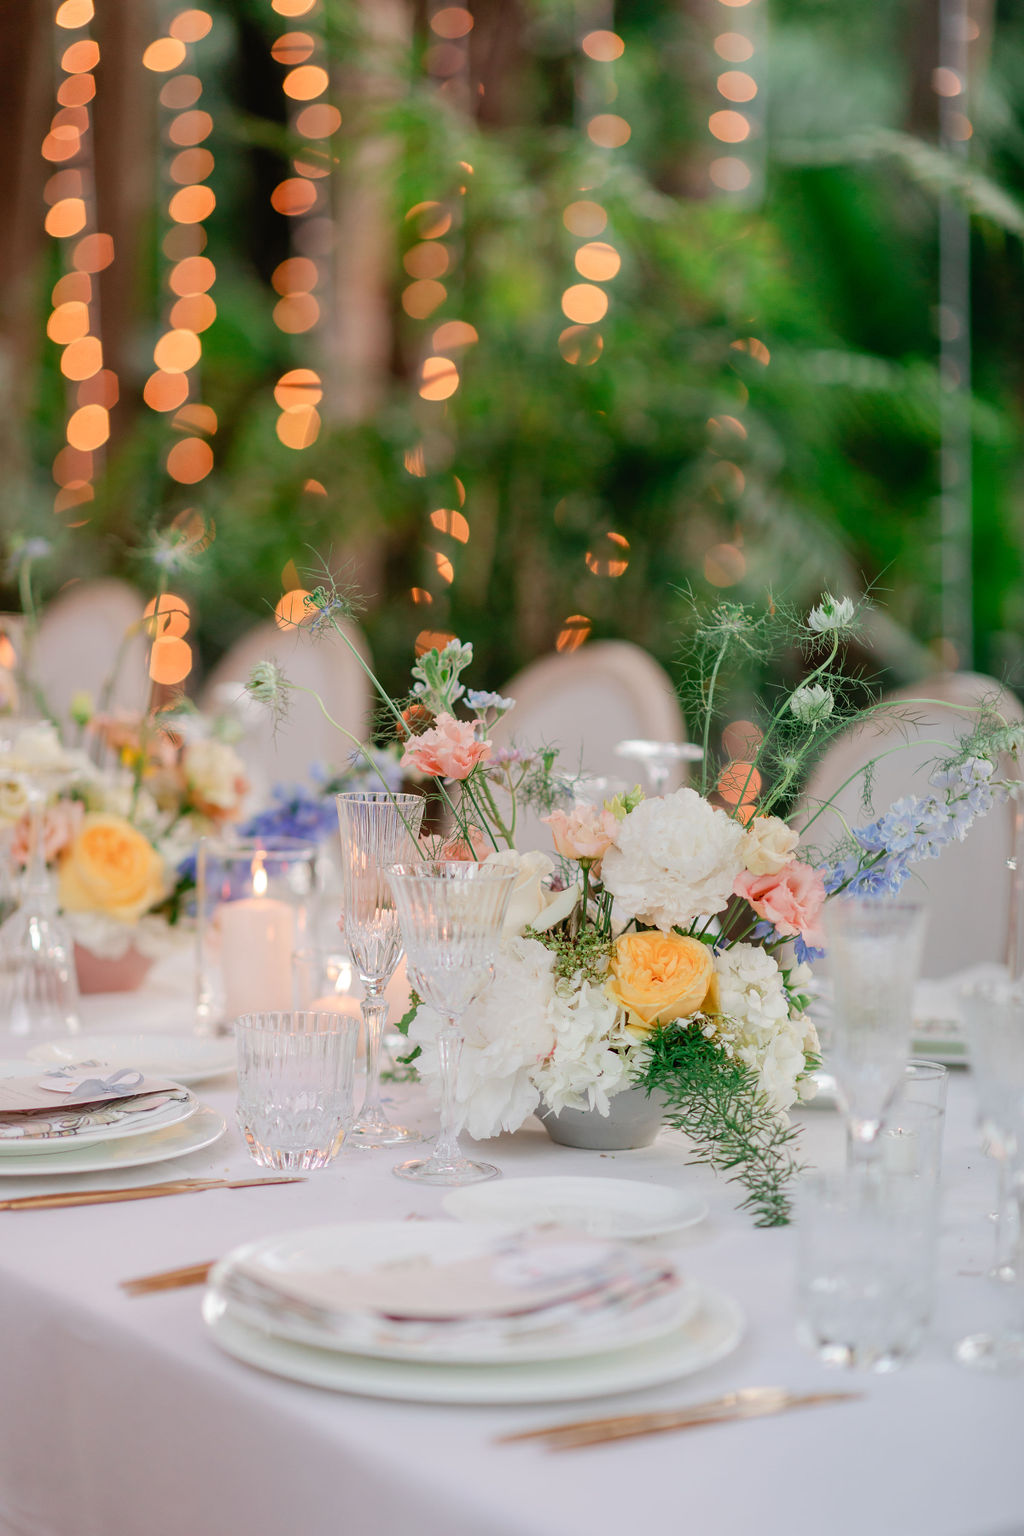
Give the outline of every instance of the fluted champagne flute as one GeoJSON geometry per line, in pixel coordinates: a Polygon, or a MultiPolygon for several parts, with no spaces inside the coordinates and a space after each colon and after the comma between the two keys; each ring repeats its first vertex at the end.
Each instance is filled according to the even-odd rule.
{"type": "Polygon", "coordinates": [[[437,1037],[441,1097],[439,1130],[430,1157],[398,1164],[393,1171],[401,1178],[434,1185],[463,1185],[496,1177],[500,1171],[493,1165],[468,1159],[462,1151],[456,1131],[456,1092],[463,1039],[460,1022],[465,1011],[491,981],[516,872],[486,863],[426,861],[419,865],[397,864],[388,872],[402,929],[411,981],[422,999],[441,1015],[442,1025],[437,1037]]]}
{"type": "Polygon", "coordinates": [[[389,1010],[384,991],[402,956],[402,936],[386,869],[397,861],[416,857],[425,801],[421,795],[384,792],[355,792],[336,795],[341,845],[342,931],[364,989],[361,1005],[365,1042],[366,1077],[364,1101],[348,1137],[352,1144],[369,1150],[415,1140],[415,1133],[390,1121],[380,1101],[380,1055],[382,1034],[389,1010]]]}

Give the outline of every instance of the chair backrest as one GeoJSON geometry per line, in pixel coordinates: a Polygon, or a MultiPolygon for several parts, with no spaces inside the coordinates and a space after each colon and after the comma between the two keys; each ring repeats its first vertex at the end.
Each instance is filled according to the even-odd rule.
{"type": "MultiPolygon", "coordinates": [[[[558,747],[558,769],[570,776],[614,780],[630,785],[643,777],[642,768],[617,756],[614,749],[622,740],[637,739],[677,742],[686,741],[683,715],[669,676],[644,650],[629,642],[596,640],[571,653],[549,655],[527,666],[500,691],[516,700],[515,708],[490,732],[495,746],[558,747]]],[[[516,844],[522,849],[551,847],[549,831],[528,814],[520,828],[516,844]]],[[[670,789],[682,782],[679,770],[670,781],[670,789]]]]}
{"type": "MultiPolygon", "coordinates": [[[[934,762],[950,755],[950,746],[971,728],[968,711],[984,700],[1011,722],[1024,720],[1024,710],[1015,696],[992,679],[973,673],[941,673],[887,695],[887,701],[904,706],[838,738],[812,772],[793,823],[802,827],[821,802],[836,794],[836,809],[822,813],[807,833],[807,841],[823,851],[844,834],[843,818],[852,827],[872,819],[863,806],[863,775],[858,773],[871,759],[887,753],[874,766],[871,797],[876,815],[905,794],[928,794],[928,776],[934,762]]],[[[1005,960],[1011,888],[1007,862],[1011,852],[1012,812],[1010,805],[997,805],[971,828],[964,843],[950,843],[938,858],[914,864],[914,876],[904,889],[924,895],[930,908],[922,971],[925,976],[949,975],[973,963],[1005,960]]]]}
{"type": "Polygon", "coordinates": [[[62,723],[66,721],[72,697],[84,689],[98,705],[105,685],[117,665],[117,673],[109,702],[112,710],[143,711],[147,705],[150,689],[147,668],[149,641],[141,626],[145,599],[131,586],[113,577],[80,582],[56,597],[43,611],[35,644],[32,669],[50,708],[62,723]]]}
{"type": "MultiPolygon", "coordinates": [[[[353,748],[350,740],[327,721],[316,699],[306,692],[291,692],[287,717],[276,730],[270,710],[258,710],[247,703],[244,686],[258,661],[275,660],[291,682],[318,694],[330,716],[362,743],[367,737],[373,713],[369,682],[356,657],[338,634],[328,629],[315,636],[302,630],[281,631],[272,620],[259,624],[242,636],[219,661],[203,685],[199,704],[204,711],[216,712],[237,701],[246,700],[240,711],[245,733],[237,747],[247,766],[256,801],[277,782],[305,781],[311,764],[318,761],[336,765],[344,762],[353,748]]],[[[346,632],[368,665],[371,658],[364,638],[355,625],[345,624],[346,632]]]]}

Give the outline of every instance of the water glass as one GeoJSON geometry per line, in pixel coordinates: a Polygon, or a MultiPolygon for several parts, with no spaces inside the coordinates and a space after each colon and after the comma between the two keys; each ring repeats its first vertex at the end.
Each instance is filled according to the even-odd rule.
{"type": "Polygon", "coordinates": [[[247,1013],[236,1020],[238,1075],[237,1121],[252,1158],[261,1165],[283,1171],[310,1170],[323,1167],[339,1153],[352,1120],[354,1068],[359,1021],[336,1013],[302,1012],[247,1013]]]}
{"type": "Polygon", "coordinates": [[[879,1158],[882,1168],[892,1174],[904,1174],[938,1183],[941,1171],[942,1149],[949,1072],[944,1065],[918,1058],[911,1058],[906,1065],[903,1081],[885,1118],[879,1138],[879,1158]]]}
{"type": "Polygon", "coordinates": [[[798,1258],[798,1338],[825,1364],[887,1372],[897,1368],[915,1353],[927,1333],[933,1302],[938,1195],[936,1185],[928,1179],[891,1174],[880,1168],[867,1180],[857,1167],[844,1173],[808,1175],[801,1179],[796,1195],[798,1258]]]}

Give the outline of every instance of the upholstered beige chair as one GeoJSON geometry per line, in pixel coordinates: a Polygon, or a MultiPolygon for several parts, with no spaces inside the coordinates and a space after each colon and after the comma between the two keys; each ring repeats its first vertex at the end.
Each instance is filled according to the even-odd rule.
{"type": "Polygon", "coordinates": [[[140,711],[146,707],[150,690],[147,668],[149,641],[141,626],[145,600],[133,587],[113,577],[77,583],[51,601],[44,610],[35,644],[32,669],[50,709],[62,724],[66,722],[72,697],[81,690],[90,693],[99,706],[105,686],[118,667],[108,705],[113,709],[140,711]]]}

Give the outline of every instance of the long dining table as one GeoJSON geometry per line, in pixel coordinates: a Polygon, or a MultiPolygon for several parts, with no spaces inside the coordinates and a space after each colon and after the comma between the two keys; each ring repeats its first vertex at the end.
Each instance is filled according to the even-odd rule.
{"type": "MultiPolygon", "coordinates": [[[[699,1281],[737,1298],[746,1320],[742,1340],[731,1355],[697,1374],[654,1388],[585,1402],[469,1407],[387,1401],[319,1389],[264,1373],[221,1352],[202,1320],[199,1287],[129,1296],[119,1282],[152,1272],[215,1259],[248,1240],[332,1222],[443,1217],[443,1191],[394,1179],[395,1150],[345,1150],[330,1167],[284,1188],[243,1188],[70,1209],[0,1212],[0,1530],[7,1536],[301,1536],[615,1536],[650,1531],[697,1536],[749,1536],[751,1530],[813,1536],[1006,1536],[1024,1532],[1024,1379],[967,1371],[951,1358],[954,1340],[1024,1301],[1024,1291],[989,1281],[995,1168],[980,1150],[968,1074],[952,1074],[947,1119],[936,1313],[931,1336],[919,1356],[892,1375],[835,1372],[804,1351],[795,1338],[794,1229],[756,1230],[737,1206],[736,1186],[689,1162],[685,1138],[666,1130],[650,1148],[618,1153],[583,1152],[554,1145],[538,1121],[485,1146],[506,1176],[585,1175],[670,1184],[703,1193],[711,1209],[706,1221],[665,1242],[699,1281]],[[752,1385],[863,1394],[853,1401],[590,1449],[554,1453],[535,1442],[501,1444],[497,1436],[536,1425],[598,1414],[695,1403],[752,1385]]],[[[204,1152],[125,1172],[4,1179],[0,1196],[140,1184],[178,1176],[244,1177],[257,1173],[234,1125],[234,1080],[227,1075],[196,1090],[228,1123],[227,1134],[204,1152]]],[[[180,993],[155,986],[130,997],[86,999],[84,1028],[188,1028],[188,1009],[180,993]]],[[[834,1109],[806,1107],[801,1113],[805,1161],[827,1167],[841,1157],[842,1129],[834,1109]]],[[[437,1120],[422,1087],[396,1084],[389,1091],[396,1109],[429,1136],[437,1120]]]]}

